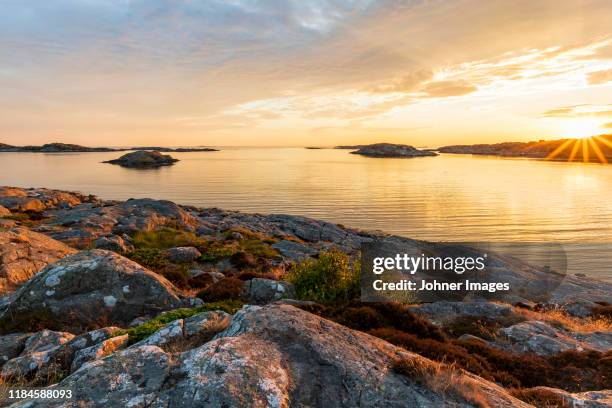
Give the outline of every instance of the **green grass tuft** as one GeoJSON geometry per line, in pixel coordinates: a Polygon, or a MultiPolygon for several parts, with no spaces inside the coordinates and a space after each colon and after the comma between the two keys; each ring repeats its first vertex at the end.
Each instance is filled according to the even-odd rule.
{"type": "Polygon", "coordinates": [[[134,344],[148,337],[171,322],[180,319],[184,319],[200,313],[209,311],[220,310],[233,314],[243,306],[243,302],[236,300],[229,300],[225,301],[207,303],[201,306],[193,308],[181,308],[161,313],[160,315],[135,327],[119,330],[112,334],[116,336],[127,334],[129,335],[129,345],[134,344]]]}

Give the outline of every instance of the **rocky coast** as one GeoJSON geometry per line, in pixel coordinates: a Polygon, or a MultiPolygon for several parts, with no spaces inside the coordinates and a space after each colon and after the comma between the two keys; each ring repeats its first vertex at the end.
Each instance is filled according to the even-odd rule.
{"type": "Polygon", "coordinates": [[[237,407],[377,407],[500,407],[567,406],[603,407],[612,405],[612,325],[611,320],[612,284],[581,276],[568,276],[544,298],[538,298],[547,284],[542,270],[502,256],[495,260],[496,271],[507,280],[527,283],[500,301],[481,299],[412,304],[360,302],[354,279],[361,245],[376,239],[437,250],[437,245],[377,232],[363,231],[305,217],[277,214],[265,215],[179,205],[169,201],[144,198],[121,201],[104,200],[88,194],[37,188],[0,187],[0,399],[10,387],[33,386],[73,390],[72,401],[0,401],[16,407],[97,406],[164,407],[168,406],[237,407]]]}

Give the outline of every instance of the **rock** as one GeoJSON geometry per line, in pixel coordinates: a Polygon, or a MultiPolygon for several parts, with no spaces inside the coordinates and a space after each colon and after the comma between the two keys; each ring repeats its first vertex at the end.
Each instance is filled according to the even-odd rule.
{"type": "Polygon", "coordinates": [[[395,157],[402,158],[420,157],[431,156],[437,156],[438,154],[432,151],[426,150],[420,150],[408,145],[384,143],[379,143],[363,146],[357,150],[350,153],[371,157],[387,157],[391,158],[395,157]]]}
{"type": "Polygon", "coordinates": [[[587,300],[581,299],[577,299],[561,305],[561,310],[572,316],[579,317],[586,317],[590,316],[593,308],[600,306],[600,305],[594,302],[587,300]]]}
{"type": "Polygon", "coordinates": [[[295,288],[291,283],[259,278],[254,278],[245,282],[245,297],[251,302],[258,304],[268,303],[285,298],[291,298],[295,296],[295,288]]]}
{"type": "Polygon", "coordinates": [[[216,235],[216,231],[214,229],[207,226],[199,226],[196,231],[197,235],[202,236],[211,236],[216,235]]]}
{"type": "Polygon", "coordinates": [[[1,205],[13,211],[26,212],[43,212],[47,207],[39,200],[35,198],[29,197],[25,197],[11,196],[9,197],[0,197],[0,205],[1,205]]]}
{"type": "Polygon", "coordinates": [[[4,207],[5,206],[0,205],[0,217],[6,217],[11,215],[12,214],[11,211],[4,207]]]}
{"type": "Polygon", "coordinates": [[[539,321],[527,321],[509,327],[498,330],[498,337],[495,343],[502,348],[509,348],[513,351],[521,353],[534,353],[541,356],[552,356],[568,350],[574,350],[581,351],[586,349],[604,352],[612,349],[612,333],[597,332],[591,333],[573,333],[554,328],[546,323],[539,321]]]}
{"type": "Polygon", "coordinates": [[[591,391],[580,393],[572,393],[559,389],[547,387],[536,387],[529,390],[538,390],[547,391],[557,395],[567,401],[568,406],[584,408],[608,408],[612,406],[612,390],[591,391]]]}
{"type": "Polygon", "coordinates": [[[174,286],[164,278],[150,271],[130,260],[110,251],[100,250],[90,250],[75,254],[49,265],[19,289],[14,295],[14,299],[0,317],[0,330],[16,330],[38,324],[50,328],[67,328],[78,333],[85,328],[94,328],[111,324],[126,325],[135,318],[146,314],[155,315],[162,311],[190,305],[188,301],[180,296],[174,286]]]}
{"type": "Polygon", "coordinates": [[[172,262],[183,263],[193,262],[197,260],[201,256],[201,252],[197,248],[191,247],[176,247],[170,249],[167,251],[168,257],[172,262]]]}
{"type": "Polygon", "coordinates": [[[4,364],[5,362],[14,358],[20,355],[23,351],[25,347],[26,340],[31,336],[31,333],[15,333],[3,336],[0,336],[0,369],[4,364]]]}
{"type": "Polygon", "coordinates": [[[270,246],[279,251],[282,256],[289,258],[294,261],[300,261],[310,257],[318,253],[316,250],[305,245],[292,241],[282,240],[270,246]]]}
{"type": "Polygon", "coordinates": [[[229,326],[232,316],[222,311],[211,311],[198,314],[185,319],[184,322],[184,336],[189,337],[199,335],[207,337],[218,333],[224,330],[229,326]]]}
{"type": "Polygon", "coordinates": [[[66,343],[75,337],[73,334],[65,332],[58,332],[50,330],[43,330],[32,335],[26,340],[24,350],[22,354],[29,354],[31,353],[50,350],[66,343]]]}
{"type": "Polygon", "coordinates": [[[16,289],[21,284],[31,278],[37,272],[48,264],[77,251],[60,242],[41,234],[32,231],[24,227],[18,227],[7,231],[0,231],[0,294],[16,289]]]}
{"type": "Polygon", "coordinates": [[[133,345],[132,347],[149,346],[156,346],[164,348],[180,342],[197,336],[201,339],[207,340],[211,339],[214,335],[226,329],[230,325],[231,315],[222,311],[211,311],[198,314],[185,319],[179,319],[171,322],[148,337],[133,345]]]}
{"type": "Polygon", "coordinates": [[[168,343],[173,342],[179,339],[183,338],[183,326],[184,322],[182,318],[169,323],[165,326],[149,336],[131,347],[150,346],[158,346],[160,347],[168,343]]]}
{"type": "Polygon", "coordinates": [[[127,334],[119,336],[116,336],[89,347],[83,348],[77,351],[72,362],[70,371],[74,372],[80,368],[86,363],[92,361],[105,357],[127,346],[129,338],[127,334]]]}
{"type": "Polygon", "coordinates": [[[94,243],[95,248],[108,250],[120,253],[125,253],[129,252],[134,248],[130,245],[126,244],[123,238],[119,236],[115,235],[108,235],[110,236],[101,237],[97,239],[94,243]]]}
{"type": "Polygon", "coordinates": [[[44,330],[30,336],[25,342],[24,349],[20,355],[6,362],[2,368],[1,377],[4,379],[17,379],[31,376],[38,371],[42,369],[53,370],[52,366],[55,362],[55,357],[60,350],[61,346],[69,342],[74,337],[73,333],[59,332],[44,330]]]}
{"type": "Polygon", "coordinates": [[[118,219],[117,223],[112,229],[117,233],[134,233],[140,231],[153,231],[168,225],[179,226],[188,230],[193,231],[199,223],[195,217],[174,203],[166,200],[146,199],[130,199],[120,204],[115,210],[118,214],[118,219]]]}
{"type": "MultiPolygon", "coordinates": [[[[239,311],[228,328],[211,341],[184,353],[172,355],[155,346],[134,346],[99,360],[92,361],[62,380],[56,387],[71,389],[81,405],[94,407],[111,406],[167,406],[178,407],[199,406],[222,407],[305,407],[309,406],[342,407],[368,406],[391,407],[469,407],[474,406],[517,407],[522,408],[528,405],[512,397],[501,387],[462,371],[457,371],[449,387],[456,386],[458,391],[441,394],[420,379],[402,376],[393,371],[392,367],[397,358],[411,359],[420,364],[433,364],[429,360],[373,337],[347,328],[287,305],[269,305],[265,307],[249,306],[239,311]],[[462,389],[469,390],[465,397],[460,397],[462,389]],[[464,398],[478,401],[469,403],[464,398]]],[[[27,407],[60,406],[62,401],[30,401],[27,407]]]]}
{"type": "Polygon", "coordinates": [[[173,158],[169,155],[164,155],[157,151],[144,151],[140,150],[126,154],[117,159],[106,161],[104,163],[116,164],[123,167],[134,168],[152,168],[171,165],[180,160],[173,158]]]}
{"type": "Polygon", "coordinates": [[[410,308],[411,312],[422,316],[435,323],[443,326],[461,317],[470,317],[492,319],[520,318],[515,313],[512,306],[508,305],[491,302],[461,302],[439,301],[436,302],[412,306],[410,308]]]}

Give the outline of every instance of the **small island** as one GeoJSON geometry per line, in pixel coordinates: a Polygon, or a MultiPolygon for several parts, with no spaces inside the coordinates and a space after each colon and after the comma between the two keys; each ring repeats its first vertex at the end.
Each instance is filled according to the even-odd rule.
{"type": "Polygon", "coordinates": [[[79,145],[54,142],[42,145],[42,146],[33,145],[23,146],[14,146],[2,143],[0,143],[0,152],[32,152],[49,153],[72,152],[107,152],[120,151],[123,149],[116,149],[104,147],[87,147],[79,145]]]}
{"type": "Polygon", "coordinates": [[[106,161],[104,163],[114,164],[129,168],[154,168],[172,165],[179,160],[167,155],[162,154],[158,151],[148,151],[141,150],[129,153],[128,153],[117,159],[106,161]]]}
{"type": "Polygon", "coordinates": [[[116,152],[136,150],[141,151],[176,152],[207,152],[218,151],[217,149],[205,147],[197,147],[193,148],[187,147],[174,148],[164,147],[129,147],[125,148],[93,147],[89,147],[73,144],[56,142],[39,145],[16,146],[3,143],[0,143],[0,152],[17,152],[40,153],[72,153],[95,152],[116,152]]]}
{"type": "Polygon", "coordinates": [[[421,150],[409,145],[382,143],[373,144],[364,146],[355,151],[349,153],[370,157],[383,158],[407,158],[420,157],[437,156],[438,154],[430,150],[421,150]]]}

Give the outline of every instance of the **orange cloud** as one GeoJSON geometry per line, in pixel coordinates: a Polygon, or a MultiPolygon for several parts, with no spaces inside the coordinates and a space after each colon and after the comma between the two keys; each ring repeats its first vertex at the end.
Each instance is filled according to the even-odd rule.
{"type": "Polygon", "coordinates": [[[450,80],[444,81],[431,82],[425,85],[421,90],[431,97],[439,97],[460,96],[472,93],[478,90],[477,87],[463,80],[450,80]]]}
{"type": "Polygon", "coordinates": [[[601,84],[609,82],[612,82],[612,69],[611,69],[606,70],[593,72],[588,74],[588,80],[589,84],[601,84]]]}

